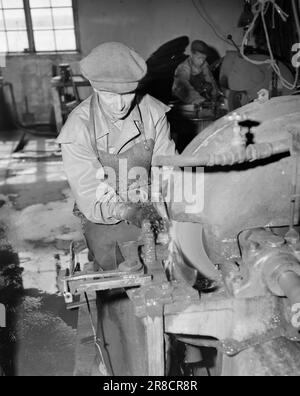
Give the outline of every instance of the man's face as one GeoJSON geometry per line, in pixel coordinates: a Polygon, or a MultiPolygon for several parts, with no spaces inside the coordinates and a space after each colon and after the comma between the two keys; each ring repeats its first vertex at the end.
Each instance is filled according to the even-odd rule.
{"type": "Polygon", "coordinates": [[[128,114],[135,98],[135,93],[121,94],[114,93],[101,91],[97,91],[100,101],[106,112],[114,118],[120,120],[125,118],[128,114]]]}
{"type": "Polygon", "coordinates": [[[199,52],[196,52],[191,55],[192,62],[196,67],[201,67],[205,62],[207,58],[208,57],[204,54],[199,52]]]}

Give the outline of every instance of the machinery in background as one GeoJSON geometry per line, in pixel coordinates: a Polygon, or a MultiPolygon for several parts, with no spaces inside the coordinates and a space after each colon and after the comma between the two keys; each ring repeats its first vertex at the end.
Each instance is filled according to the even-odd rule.
{"type": "MultiPolygon", "coordinates": [[[[169,115],[169,119],[171,126],[172,137],[176,143],[177,149],[181,153],[192,140],[208,126],[214,121],[222,117],[227,113],[238,109],[249,103],[259,100],[261,92],[266,92],[269,98],[291,95],[297,93],[296,87],[293,91],[283,86],[278,77],[267,64],[263,65],[256,65],[252,64],[246,60],[236,51],[228,51],[225,56],[212,66],[213,70],[218,78],[220,87],[223,93],[217,102],[213,103],[208,102],[203,105],[186,105],[178,103],[171,104],[172,110],[169,115]],[[215,69],[220,69],[217,73],[215,69]]],[[[277,62],[283,78],[291,83],[295,80],[291,71],[283,62],[277,62]]],[[[248,54],[248,57],[256,61],[266,60],[269,56],[260,54],[248,54]]]]}
{"type": "Polygon", "coordinates": [[[228,51],[222,62],[220,76],[220,86],[225,90],[229,103],[229,110],[232,111],[255,100],[261,89],[268,90],[270,98],[287,95],[291,95],[296,91],[299,84],[299,68],[294,69],[291,62],[292,54],[290,50],[296,41],[295,33],[300,40],[299,8],[295,0],[286,3],[273,0],[264,0],[258,1],[244,0],[244,9],[237,25],[244,30],[244,36],[240,49],[229,34],[227,38],[236,48],[238,52],[228,51]],[[255,40],[255,48],[249,47],[249,42],[255,40]]]}
{"type": "MultiPolygon", "coordinates": [[[[255,100],[262,89],[267,89],[272,97],[284,96],[292,94],[294,92],[282,86],[281,82],[268,64],[260,65],[254,65],[242,58],[239,52],[235,51],[228,51],[221,63],[219,81],[221,89],[224,91],[227,98],[229,111],[233,111],[255,100]]],[[[278,60],[278,66],[284,78],[292,84],[294,80],[294,77],[290,69],[283,63],[278,60]]],[[[257,54],[249,54],[248,57],[255,61],[263,61],[269,58],[267,55],[257,54]]]]}
{"type": "Polygon", "coordinates": [[[176,145],[178,152],[181,153],[196,136],[222,115],[226,114],[226,110],[222,109],[220,103],[214,102],[207,102],[201,105],[189,105],[175,102],[170,104],[171,110],[168,114],[168,118],[171,128],[171,135],[176,145]]]}

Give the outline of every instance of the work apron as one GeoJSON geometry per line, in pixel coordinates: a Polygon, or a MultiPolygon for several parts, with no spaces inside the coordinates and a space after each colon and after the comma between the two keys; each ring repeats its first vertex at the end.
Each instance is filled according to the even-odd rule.
{"type": "MultiPolygon", "coordinates": [[[[141,135],[141,141],[125,152],[118,154],[112,154],[97,149],[97,138],[95,117],[97,108],[95,107],[100,105],[96,93],[92,98],[90,108],[90,116],[89,129],[92,147],[97,158],[104,170],[104,175],[107,168],[113,169],[117,178],[117,192],[122,198],[122,193],[119,189],[119,160],[127,160],[128,172],[135,167],[140,167],[146,170],[148,176],[150,175],[152,159],[154,147],[154,139],[146,139],[144,124],[142,120],[141,112],[139,108],[141,122],[137,125],[131,127],[137,127],[141,135]]],[[[124,243],[137,240],[140,234],[140,230],[135,226],[127,223],[123,221],[115,225],[109,225],[97,224],[85,219],[84,224],[84,233],[88,247],[96,264],[103,270],[108,270],[115,269],[116,265],[115,252],[117,242],[124,243]]],[[[149,177],[146,181],[141,176],[138,180],[128,180],[128,187],[129,189],[133,184],[135,188],[144,187],[149,185],[149,177]]],[[[129,131],[122,131],[125,133],[129,131]]],[[[114,189],[116,187],[111,185],[114,189]]],[[[105,121],[109,124],[108,120],[105,121]]]]}
{"type": "MultiPolygon", "coordinates": [[[[102,342],[102,350],[106,366],[111,375],[144,375],[146,368],[145,331],[141,321],[135,315],[133,305],[121,288],[113,292],[105,292],[97,293],[97,314],[98,318],[97,329],[97,336],[102,342]]],[[[123,221],[115,225],[96,224],[90,221],[80,214],[83,219],[83,230],[90,253],[90,258],[94,261],[96,270],[115,270],[117,265],[116,252],[116,245],[132,241],[137,241],[141,233],[140,229],[135,226],[123,221]]],[[[110,154],[97,148],[96,118],[97,106],[102,110],[96,94],[91,98],[89,128],[92,147],[99,162],[104,171],[108,168],[113,169],[117,177],[117,187],[116,192],[122,198],[124,191],[119,191],[119,161],[127,159],[128,172],[135,167],[140,167],[146,170],[145,174],[150,175],[152,159],[154,148],[154,140],[146,138],[145,130],[140,109],[138,108],[141,122],[131,126],[139,129],[140,135],[139,142],[125,152],[118,154],[110,154]]],[[[149,177],[145,181],[142,176],[137,180],[128,180],[128,188],[144,188],[149,186],[149,177]]],[[[105,180],[112,188],[116,188],[110,184],[109,179],[105,180]]],[[[106,119],[107,125],[109,129],[109,121],[106,119]]],[[[99,364],[99,354],[96,359],[99,364]]],[[[138,252],[135,253],[138,259],[138,252]]]]}

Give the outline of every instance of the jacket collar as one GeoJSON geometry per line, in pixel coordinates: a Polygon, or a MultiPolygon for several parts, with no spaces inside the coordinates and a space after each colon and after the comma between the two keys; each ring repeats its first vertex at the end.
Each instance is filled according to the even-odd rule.
{"type": "Polygon", "coordinates": [[[122,130],[119,138],[116,144],[115,151],[117,153],[119,153],[125,145],[137,137],[141,135],[143,126],[141,115],[140,111],[139,110],[138,105],[135,105],[135,106],[131,112],[124,121],[122,128],[122,130]]]}
{"type": "MultiPolygon", "coordinates": [[[[122,130],[119,138],[115,148],[115,153],[119,153],[124,146],[135,138],[141,135],[143,128],[143,123],[141,113],[137,103],[130,113],[126,118],[123,123],[122,130]]],[[[108,150],[108,146],[109,124],[110,122],[108,118],[104,113],[98,100],[97,94],[92,100],[95,107],[94,111],[95,117],[94,123],[96,130],[96,135],[97,141],[103,139],[103,148],[106,152],[108,150]]]]}

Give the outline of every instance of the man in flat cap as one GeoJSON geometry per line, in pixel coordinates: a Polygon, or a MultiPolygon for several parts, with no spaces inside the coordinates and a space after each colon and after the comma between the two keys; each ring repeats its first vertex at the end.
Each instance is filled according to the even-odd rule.
{"type": "Polygon", "coordinates": [[[113,42],[103,44],[93,50],[81,63],[82,74],[90,81],[95,93],[77,107],[69,117],[57,141],[61,145],[65,172],[76,201],[77,209],[84,221],[84,231],[88,246],[95,262],[102,270],[114,269],[116,243],[137,240],[143,219],[147,217],[154,221],[160,218],[151,205],[146,205],[145,201],[150,201],[148,186],[153,155],[175,155],[175,145],[170,136],[170,130],[166,115],[170,108],[148,95],[140,96],[137,91],[139,84],[147,72],[147,65],[138,53],[122,44],[113,42]]]}
{"type": "Polygon", "coordinates": [[[215,101],[218,94],[218,87],[208,65],[207,60],[209,53],[209,47],[202,41],[197,40],[192,42],[191,47],[191,56],[185,61],[179,65],[175,72],[173,88],[173,95],[186,104],[194,104],[199,105],[206,101],[215,101]]]}

